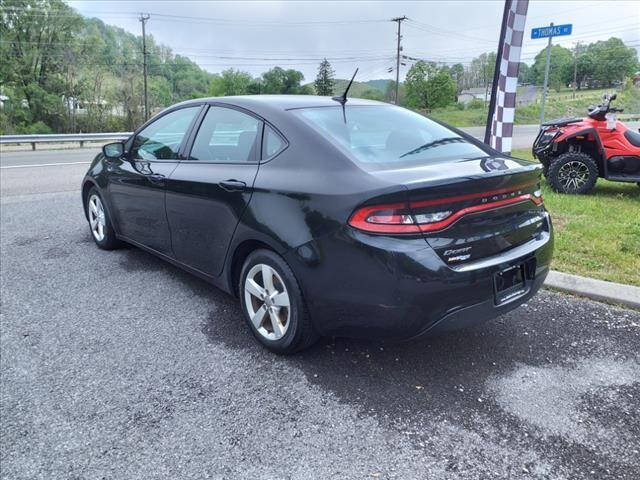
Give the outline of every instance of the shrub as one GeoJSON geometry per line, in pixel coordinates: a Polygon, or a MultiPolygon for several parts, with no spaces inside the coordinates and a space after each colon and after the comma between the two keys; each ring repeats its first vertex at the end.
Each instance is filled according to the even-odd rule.
{"type": "Polygon", "coordinates": [[[48,134],[52,133],[52,129],[46,124],[42,121],[38,121],[30,125],[20,125],[17,130],[23,134],[48,134]]]}
{"type": "Polygon", "coordinates": [[[477,98],[473,98],[467,105],[466,109],[484,109],[485,107],[485,102],[482,100],[477,98]]]}

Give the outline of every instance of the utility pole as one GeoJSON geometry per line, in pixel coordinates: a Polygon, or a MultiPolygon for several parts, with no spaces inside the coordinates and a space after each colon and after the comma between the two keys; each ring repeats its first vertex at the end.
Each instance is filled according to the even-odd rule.
{"type": "Polygon", "coordinates": [[[402,21],[407,20],[409,17],[403,16],[401,17],[397,17],[392,19],[392,21],[397,22],[397,51],[396,74],[395,99],[394,103],[397,105],[398,104],[399,86],[399,80],[400,58],[400,53],[402,49],[401,44],[401,25],[402,21]]]}
{"type": "MultiPolygon", "coordinates": [[[[542,125],[544,122],[544,114],[545,102],[547,93],[549,72],[550,64],[550,59],[552,40],[552,35],[549,35],[548,42],[546,54],[546,59],[544,80],[543,87],[543,93],[541,101],[541,107],[540,124],[542,125]]],[[[551,21],[550,25],[551,29],[555,24],[551,21]]]]}
{"type": "Polygon", "coordinates": [[[573,91],[572,98],[575,99],[576,88],[577,82],[577,63],[578,55],[580,48],[580,42],[577,42],[573,52],[574,54],[574,65],[573,86],[573,91]]]}
{"type": "Polygon", "coordinates": [[[139,19],[142,25],[142,34],[143,56],[143,66],[144,88],[144,120],[147,121],[149,117],[147,83],[147,61],[146,38],[145,25],[147,20],[150,18],[150,14],[140,14],[139,19]]]}

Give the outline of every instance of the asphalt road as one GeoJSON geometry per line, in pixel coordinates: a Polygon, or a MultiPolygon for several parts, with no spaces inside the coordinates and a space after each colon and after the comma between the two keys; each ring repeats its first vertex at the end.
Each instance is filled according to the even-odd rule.
{"type": "Polygon", "coordinates": [[[256,346],[243,322],[236,301],[205,283],[137,249],[104,252],[94,247],[79,201],[79,183],[86,164],[0,170],[0,301],[0,479],[165,479],[169,478],[336,479],[640,479],[640,313],[545,291],[516,311],[473,329],[399,345],[387,345],[328,338],[309,351],[287,358],[277,357],[256,346]]]}

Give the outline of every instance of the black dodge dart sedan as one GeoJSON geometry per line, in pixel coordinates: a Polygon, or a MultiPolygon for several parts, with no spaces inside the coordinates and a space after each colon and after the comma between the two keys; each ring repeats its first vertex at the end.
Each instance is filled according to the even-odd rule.
{"type": "Polygon", "coordinates": [[[143,125],[127,141],[108,144],[93,161],[82,185],[82,200],[92,235],[99,248],[112,249],[124,242],[140,247],[202,278],[238,298],[251,331],[264,346],[277,353],[291,353],[311,345],[319,335],[400,339],[470,326],[514,309],[536,293],[548,273],[553,247],[551,220],[542,203],[539,164],[503,155],[462,132],[402,108],[374,101],[307,96],[243,96],[192,100],[170,107],[143,125]]]}

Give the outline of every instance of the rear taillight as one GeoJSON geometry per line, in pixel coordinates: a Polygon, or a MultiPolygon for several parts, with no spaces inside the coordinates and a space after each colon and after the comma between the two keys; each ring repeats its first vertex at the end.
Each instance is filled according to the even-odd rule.
{"type": "Polygon", "coordinates": [[[507,206],[527,201],[531,201],[537,205],[542,204],[542,199],[535,197],[531,194],[525,194],[497,201],[484,203],[463,208],[448,216],[444,220],[440,221],[422,224],[419,224],[419,227],[422,232],[430,232],[443,229],[447,227],[463,216],[468,214],[475,213],[501,207],[507,206]]]}
{"type": "Polygon", "coordinates": [[[431,232],[446,228],[464,215],[529,201],[539,206],[543,203],[542,194],[539,187],[532,193],[522,193],[522,189],[535,185],[527,184],[510,188],[476,194],[407,203],[384,204],[361,207],[354,212],[349,220],[349,225],[360,230],[375,233],[406,234],[425,232],[431,232]],[[451,203],[475,200],[483,202],[472,206],[454,208],[451,203]],[[425,208],[432,208],[438,204],[437,211],[424,211],[425,208]]]}
{"type": "Polygon", "coordinates": [[[349,219],[349,223],[351,226],[361,230],[376,233],[396,233],[400,234],[413,233],[419,233],[420,231],[409,211],[407,203],[397,203],[395,204],[386,204],[362,207],[356,210],[349,219]]]}

